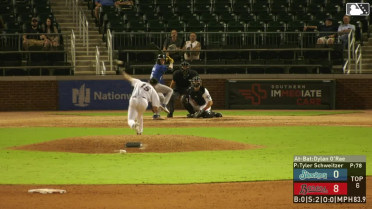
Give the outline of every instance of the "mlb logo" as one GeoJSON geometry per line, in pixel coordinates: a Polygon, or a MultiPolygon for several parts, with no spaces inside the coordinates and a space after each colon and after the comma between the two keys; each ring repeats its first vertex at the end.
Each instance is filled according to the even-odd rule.
{"type": "Polygon", "coordinates": [[[370,7],[369,3],[347,3],[346,6],[346,15],[353,16],[369,16],[370,12],[370,7]]]}

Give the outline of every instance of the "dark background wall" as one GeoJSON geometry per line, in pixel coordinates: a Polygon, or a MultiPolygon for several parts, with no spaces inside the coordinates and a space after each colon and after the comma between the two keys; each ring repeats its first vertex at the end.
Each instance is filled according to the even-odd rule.
{"type": "MultiPolygon", "coordinates": [[[[84,80],[84,78],[74,77],[68,77],[62,78],[52,77],[50,78],[40,77],[40,79],[36,78],[30,79],[4,79],[0,80],[0,111],[18,111],[41,110],[58,110],[58,80],[61,79],[84,80]]],[[[372,78],[350,78],[352,76],[345,78],[336,78],[336,109],[372,109],[372,78]]],[[[214,102],[214,109],[223,109],[225,106],[225,87],[226,79],[216,78],[202,77],[204,86],[209,90],[214,102]]],[[[122,78],[114,76],[108,79],[118,80],[122,78]]],[[[177,102],[176,108],[181,108],[179,103],[177,102]]],[[[254,78],[248,77],[245,79],[258,79],[254,78]]],[[[167,84],[171,80],[167,79],[167,84]]]]}
{"type": "Polygon", "coordinates": [[[14,111],[37,110],[57,110],[58,104],[57,102],[58,100],[57,81],[53,81],[47,80],[49,81],[0,81],[0,111],[14,111]]]}
{"type": "Polygon", "coordinates": [[[336,109],[372,109],[372,79],[337,79],[336,86],[336,109]]]}

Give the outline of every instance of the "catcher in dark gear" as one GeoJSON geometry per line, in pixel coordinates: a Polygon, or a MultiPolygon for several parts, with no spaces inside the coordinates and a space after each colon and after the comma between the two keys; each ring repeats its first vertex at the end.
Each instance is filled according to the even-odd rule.
{"type": "Polygon", "coordinates": [[[213,102],[208,90],[203,86],[202,85],[202,81],[200,77],[196,76],[191,79],[191,86],[187,91],[187,93],[183,100],[184,107],[188,110],[189,114],[188,113],[187,117],[199,118],[201,117],[205,118],[222,117],[222,113],[216,113],[211,111],[211,108],[213,104],[213,102]]]}

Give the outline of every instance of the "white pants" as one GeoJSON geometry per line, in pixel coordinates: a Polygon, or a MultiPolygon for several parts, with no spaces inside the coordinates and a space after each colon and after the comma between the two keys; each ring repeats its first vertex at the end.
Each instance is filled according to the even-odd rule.
{"type": "Polygon", "coordinates": [[[159,83],[155,85],[154,88],[158,94],[161,103],[167,105],[169,102],[173,93],[173,89],[165,85],[159,83]]]}
{"type": "Polygon", "coordinates": [[[140,97],[131,97],[129,102],[128,115],[128,124],[131,129],[137,120],[138,124],[139,122],[140,129],[140,133],[144,132],[143,131],[143,113],[145,112],[148,105],[148,101],[144,98],[140,97]]]}
{"type": "MultiPolygon", "coordinates": [[[[169,102],[171,98],[173,93],[173,89],[165,85],[159,83],[155,85],[154,88],[158,94],[160,102],[166,106],[169,102]]],[[[156,114],[159,115],[160,113],[160,109],[156,114]]]]}

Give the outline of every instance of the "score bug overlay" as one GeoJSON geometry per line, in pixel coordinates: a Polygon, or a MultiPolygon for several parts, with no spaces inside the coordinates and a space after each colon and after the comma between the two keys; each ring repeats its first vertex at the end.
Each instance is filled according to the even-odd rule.
{"type": "Polygon", "coordinates": [[[294,156],[293,165],[293,203],[366,203],[366,156],[358,155],[350,155],[346,156],[336,155],[300,155],[294,156]]]}

